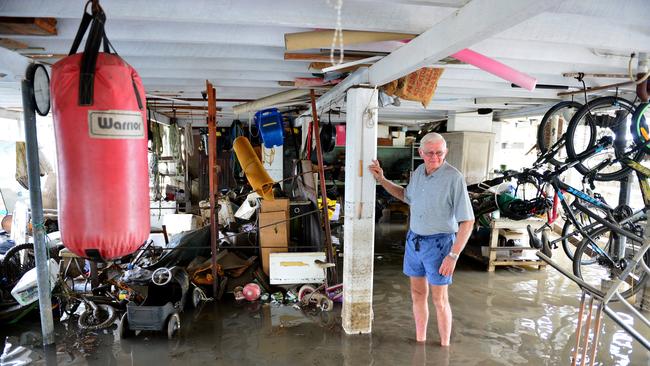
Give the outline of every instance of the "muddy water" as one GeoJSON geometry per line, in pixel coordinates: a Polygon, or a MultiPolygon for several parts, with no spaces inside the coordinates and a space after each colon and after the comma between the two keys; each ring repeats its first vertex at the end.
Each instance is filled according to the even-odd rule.
{"type": "MultiPolygon", "coordinates": [[[[130,340],[120,340],[114,330],[92,334],[78,334],[72,323],[67,330],[62,324],[57,324],[57,364],[103,365],[324,365],[569,365],[575,339],[579,293],[577,287],[551,268],[541,271],[533,270],[499,269],[494,273],[485,272],[482,266],[464,258],[459,265],[450,292],[454,321],[451,348],[439,348],[433,311],[431,317],[427,345],[415,344],[407,277],[401,274],[401,242],[404,234],[401,226],[396,229],[378,229],[375,270],[373,331],[371,335],[346,336],[341,329],[340,305],[331,313],[305,313],[288,306],[262,304],[208,303],[200,310],[188,310],[183,314],[180,339],[171,342],[156,334],[141,334],[130,340]]],[[[650,365],[650,353],[606,317],[596,359],[597,365],[650,365]]],[[[18,354],[44,364],[43,352],[30,330],[38,330],[38,323],[23,322],[20,326],[3,326],[0,333],[7,335],[2,364],[17,365],[18,354]]]]}

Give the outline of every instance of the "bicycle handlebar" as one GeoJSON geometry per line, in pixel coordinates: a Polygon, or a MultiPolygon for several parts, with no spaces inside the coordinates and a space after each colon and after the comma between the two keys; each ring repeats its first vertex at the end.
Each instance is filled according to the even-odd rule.
{"type": "MultiPolygon", "coordinates": [[[[530,177],[534,178],[539,182],[548,182],[560,175],[577,164],[581,162],[606,148],[612,145],[613,141],[612,136],[602,136],[595,145],[581,153],[574,159],[567,162],[554,170],[548,170],[541,174],[538,170],[541,164],[535,165],[531,168],[526,168],[522,171],[506,170],[502,172],[503,176],[484,181],[479,183],[467,186],[469,192],[475,192],[478,190],[484,190],[501,183],[506,180],[514,179],[525,179],[530,177]]],[[[603,168],[600,163],[597,167],[599,169],[603,168]]]]}

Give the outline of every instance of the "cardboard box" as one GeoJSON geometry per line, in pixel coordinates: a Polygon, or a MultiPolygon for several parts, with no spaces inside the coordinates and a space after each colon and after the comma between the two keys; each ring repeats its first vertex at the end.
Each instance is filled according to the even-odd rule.
{"type": "Polygon", "coordinates": [[[392,138],[388,137],[389,138],[377,138],[377,145],[380,146],[393,146],[393,142],[392,138]]]}
{"type": "Polygon", "coordinates": [[[279,199],[269,200],[260,199],[260,212],[265,213],[263,212],[286,211],[288,214],[289,204],[289,199],[285,198],[277,198],[279,199]]]}
{"type": "Polygon", "coordinates": [[[259,225],[259,234],[260,252],[262,263],[262,267],[267,276],[269,273],[270,263],[269,259],[270,253],[284,252],[288,252],[289,237],[290,233],[289,226],[289,199],[277,199],[275,200],[260,200],[259,225]]]}

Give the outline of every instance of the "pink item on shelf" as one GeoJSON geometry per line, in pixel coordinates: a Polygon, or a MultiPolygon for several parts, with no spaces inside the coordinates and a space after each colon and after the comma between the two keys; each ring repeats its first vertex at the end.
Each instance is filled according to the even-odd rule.
{"type": "Polygon", "coordinates": [[[519,86],[530,91],[534,91],[537,81],[537,79],[514,69],[493,59],[469,49],[464,49],[450,56],[453,57],[463,62],[470,64],[519,86]]]}

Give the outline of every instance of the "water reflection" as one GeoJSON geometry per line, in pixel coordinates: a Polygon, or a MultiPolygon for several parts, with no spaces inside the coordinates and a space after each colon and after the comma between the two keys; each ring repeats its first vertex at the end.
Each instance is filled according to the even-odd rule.
{"type": "MultiPolygon", "coordinates": [[[[181,314],[180,338],[170,342],[159,332],[141,333],[130,339],[120,340],[114,328],[105,333],[96,334],[78,333],[73,321],[68,331],[65,324],[57,323],[57,359],[59,364],[143,365],[147,366],[207,364],[272,365],[479,365],[523,364],[540,365],[569,365],[576,341],[577,312],[580,298],[579,288],[552,269],[513,271],[501,269],[488,274],[482,265],[462,259],[449,292],[454,314],[454,323],[451,348],[439,348],[434,312],[431,316],[427,345],[420,345],[415,342],[408,279],[401,274],[403,232],[387,231],[377,240],[374,283],[373,332],[369,335],[346,335],[341,327],[340,304],[332,312],[302,311],[291,306],[225,301],[205,304],[198,309],[188,310],[181,314]]],[[[620,328],[605,317],[595,365],[648,365],[650,354],[620,328]]],[[[30,354],[32,364],[46,364],[38,333],[25,335],[21,341],[21,331],[0,329],[13,335],[6,341],[2,364],[19,365],[19,355],[30,354]]],[[[30,328],[38,332],[38,322],[30,328]]]]}

